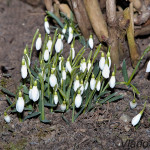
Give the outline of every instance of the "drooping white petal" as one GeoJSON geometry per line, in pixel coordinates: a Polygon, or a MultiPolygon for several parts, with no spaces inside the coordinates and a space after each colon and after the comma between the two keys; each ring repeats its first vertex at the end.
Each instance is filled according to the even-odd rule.
{"type": "Polygon", "coordinates": [[[71,48],[72,58],[73,60],[75,57],[75,52],[74,48],[71,48]]]}
{"type": "Polygon", "coordinates": [[[47,61],[48,61],[49,57],[49,52],[47,48],[44,53],[44,60],[47,61]]]}
{"type": "Polygon", "coordinates": [[[37,51],[41,49],[42,45],[42,41],[41,36],[40,34],[36,41],[36,49],[37,51]]]}
{"type": "Polygon", "coordinates": [[[66,71],[69,71],[71,74],[72,68],[70,64],[70,61],[67,60],[66,65],[66,71]]]}
{"type": "Polygon", "coordinates": [[[4,120],[8,123],[10,123],[11,119],[9,115],[5,115],[7,116],[4,116],[4,120]]]}
{"type": "Polygon", "coordinates": [[[63,43],[61,39],[61,35],[59,35],[57,40],[55,44],[55,49],[56,53],[59,53],[63,48],[63,43]]]}
{"type": "Polygon", "coordinates": [[[61,65],[62,61],[60,59],[59,64],[59,71],[61,71],[61,65]]]}
{"type": "Polygon", "coordinates": [[[88,71],[89,71],[92,65],[91,62],[89,62],[87,67],[88,71]]]}
{"type": "Polygon", "coordinates": [[[67,42],[69,45],[73,39],[73,33],[69,33],[69,36],[67,42]]]}
{"type": "Polygon", "coordinates": [[[81,96],[83,94],[84,90],[84,85],[82,84],[80,84],[80,88],[81,96]]]}
{"type": "Polygon", "coordinates": [[[146,72],[150,72],[150,59],[149,61],[146,68],[146,72]]]}
{"type": "Polygon", "coordinates": [[[95,78],[91,78],[90,83],[90,87],[92,91],[93,89],[94,91],[96,82],[95,78]]]}
{"type": "Polygon", "coordinates": [[[27,70],[27,66],[26,65],[22,65],[21,70],[21,75],[24,80],[26,78],[28,74],[27,70]]]}
{"type": "Polygon", "coordinates": [[[103,77],[107,79],[108,77],[109,79],[110,72],[110,68],[109,70],[108,64],[105,64],[103,69],[102,72],[103,77]]]}
{"type": "Polygon", "coordinates": [[[71,26],[69,26],[69,32],[70,34],[73,30],[71,26]]]}
{"type": "Polygon", "coordinates": [[[47,21],[44,22],[44,27],[47,34],[50,34],[50,29],[49,22],[47,21]]]}
{"type": "Polygon", "coordinates": [[[56,84],[57,86],[57,79],[55,75],[53,74],[51,74],[49,79],[50,85],[50,86],[54,88],[55,86],[56,84]]]}
{"type": "Polygon", "coordinates": [[[62,32],[63,34],[61,36],[62,41],[66,32],[66,28],[63,28],[62,32]]]}
{"type": "Polygon", "coordinates": [[[75,104],[76,108],[79,108],[81,106],[82,100],[81,94],[77,94],[75,98],[75,104]]]}
{"type": "Polygon", "coordinates": [[[109,70],[111,67],[111,59],[112,58],[108,57],[109,65],[109,70]]]}
{"type": "Polygon", "coordinates": [[[54,104],[57,105],[58,103],[58,95],[54,95],[54,104]]]}
{"type": "Polygon", "coordinates": [[[133,126],[137,125],[138,124],[140,120],[142,115],[141,114],[140,112],[139,114],[135,116],[132,120],[132,122],[131,122],[133,126]]]}
{"type": "Polygon", "coordinates": [[[16,108],[17,112],[22,113],[23,112],[25,103],[23,97],[19,97],[16,103],[16,108]]]}
{"type": "Polygon", "coordinates": [[[37,87],[38,86],[33,86],[32,91],[32,96],[31,96],[33,101],[36,102],[39,98],[39,91],[37,87]]]}
{"type": "Polygon", "coordinates": [[[93,49],[94,44],[93,39],[94,38],[90,37],[88,43],[91,49],[93,49]]]}
{"type": "Polygon", "coordinates": [[[90,83],[86,82],[84,89],[87,90],[88,86],[88,84],[90,83]]]}
{"type": "Polygon", "coordinates": [[[61,103],[63,104],[60,105],[60,109],[63,111],[67,110],[66,109],[66,104],[61,103]]]}
{"type": "Polygon", "coordinates": [[[32,88],[30,88],[29,91],[29,99],[33,100],[32,99],[32,88]]]}
{"type": "Polygon", "coordinates": [[[116,83],[116,79],[115,76],[111,76],[109,83],[109,86],[112,88],[114,88],[116,83]]]}
{"type": "Polygon", "coordinates": [[[130,108],[133,109],[137,106],[137,102],[130,101],[130,108]]]}
{"type": "Polygon", "coordinates": [[[101,70],[103,70],[105,65],[105,57],[101,57],[99,62],[99,66],[101,70]]]}
{"type": "Polygon", "coordinates": [[[81,65],[81,70],[83,73],[86,69],[86,62],[83,62],[79,65],[81,65]]]}
{"type": "Polygon", "coordinates": [[[74,88],[73,86],[75,93],[80,86],[80,84],[79,80],[75,80],[74,83],[74,88]]]}
{"type": "Polygon", "coordinates": [[[96,87],[97,91],[100,91],[101,85],[100,79],[97,83],[96,87]]]}
{"type": "Polygon", "coordinates": [[[52,40],[49,40],[47,43],[48,51],[51,52],[52,42],[52,40]]]}
{"type": "Polygon", "coordinates": [[[66,71],[64,70],[62,70],[62,79],[65,80],[66,80],[66,71]]]}

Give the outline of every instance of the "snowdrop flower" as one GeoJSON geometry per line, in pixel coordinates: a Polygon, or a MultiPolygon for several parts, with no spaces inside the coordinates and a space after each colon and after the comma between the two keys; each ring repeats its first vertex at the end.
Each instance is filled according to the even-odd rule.
{"type": "Polygon", "coordinates": [[[101,56],[99,63],[99,67],[102,71],[104,69],[105,61],[105,57],[103,52],[102,51],[101,56]]]}
{"type": "Polygon", "coordinates": [[[63,103],[60,105],[60,109],[63,111],[67,110],[66,109],[66,102],[64,100],[63,103]]]}
{"type": "Polygon", "coordinates": [[[95,88],[96,81],[93,73],[92,76],[92,77],[90,81],[90,86],[91,90],[94,90],[95,88]]]}
{"type": "Polygon", "coordinates": [[[150,59],[149,61],[146,68],[146,72],[150,72],[150,59]]]}
{"type": "Polygon", "coordinates": [[[69,32],[70,34],[73,30],[71,26],[69,26],[69,32]]]}
{"type": "Polygon", "coordinates": [[[88,84],[89,84],[87,80],[87,75],[84,82],[84,90],[87,90],[88,86],[88,84]]]}
{"type": "Polygon", "coordinates": [[[107,55],[109,66],[109,70],[111,67],[111,63],[110,52],[108,50],[107,55]]]}
{"type": "Polygon", "coordinates": [[[6,123],[10,123],[11,119],[9,115],[6,114],[8,113],[4,113],[4,121],[5,119],[6,123]]]}
{"type": "Polygon", "coordinates": [[[70,31],[69,34],[67,42],[69,45],[73,39],[73,29],[71,33],[70,31]]]}
{"type": "Polygon", "coordinates": [[[22,113],[23,112],[25,103],[23,97],[22,98],[22,94],[23,93],[19,92],[19,96],[17,101],[16,104],[16,108],[17,112],[22,113]]]}
{"type": "Polygon", "coordinates": [[[66,72],[64,67],[63,66],[62,73],[62,80],[66,80],[66,72]]]}
{"type": "Polygon", "coordinates": [[[44,52],[44,60],[47,61],[48,61],[49,57],[49,51],[47,47],[46,50],[44,52]]]}
{"type": "Polygon", "coordinates": [[[59,53],[63,48],[63,43],[61,39],[61,35],[59,34],[58,38],[55,44],[55,49],[56,53],[59,53]]]}
{"type": "MultiPolygon", "coordinates": [[[[105,79],[109,78],[110,72],[110,71],[107,61],[105,61],[105,63],[104,67],[102,71],[102,74],[105,79]]],[[[114,78],[114,77],[113,76],[113,78],[114,78]]],[[[114,82],[114,79],[113,80],[114,82]]]]}
{"type": "Polygon", "coordinates": [[[74,80],[74,84],[73,88],[76,93],[77,90],[80,86],[79,78],[77,74],[75,81],[74,80]]]}
{"type": "Polygon", "coordinates": [[[92,65],[90,60],[89,59],[87,67],[89,73],[89,71],[92,65]]]}
{"type": "Polygon", "coordinates": [[[80,71],[84,72],[86,70],[86,66],[85,57],[82,61],[81,59],[80,67],[80,71]]]}
{"type": "Polygon", "coordinates": [[[41,33],[40,35],[39,33],[39,36],[36,41],[36,49],[37,51],[41,49],[42,45],[41,33]]]}
{"type": "Polygon", "coordinates": [[[84,90],[83,80],[81,80],[80,85],[80,90],[81,96],[83,94],[84,90]]]}
{"type": "Polygon", "coordinates": [[[133,118],[131,122],[133,126],[136,126],[139,122],[144,111],[146,106],[146,102],[145,101],[144,107],[139,114],[138,114],[133,118]]]}
{"type": "Polygon", "coordinates": [[[101,84],[100,80],[97,81],[96,90],[99,91],[100,91],[101,85],[101,84]]]}
{"type": "Polygon", "coordinates": [[[50,28],[49,23],[47,19],[47,17],[45,17],[44,23],[44,27],[47,34],[50,34],[50,28]]]}
{"type": "Polygon", "coordinates": [[[21,74],[22,78],[25,79],[26,78],[28,74],[27,70],[27,66],[25,64],[25,59],[22,59],[21,74]]]}
{"type": "Polygon", "coordinates": [[[113,70],[112,75],[109,81],[109,86],[112,88],[114,88],[116,83],[115,72],[113,70]]]}
{"type": "Polygon", "coordinates": [[[130,100],[130,108],[133,109],[137,106],[137,103],[134,98],[131,102],[130,100]]]}
{"type": "Polygon", "coordinates": [[[51,52],[52,42],[51,37],[49,37],[49,39],[47,43],[48,51],[51,52]]]}
{"type": "Polygon", "coordinates": [[[39,74],[43,77],[44,81],[46,80],[46,74],[45,73],[43,74],[44,71],[42,70],[43,71],[39,74]]]}
{"type": "Polygon", "coordinates": [[[59,61],[60,59],[59,64],[59,71],[61,71],[61,67],[62,61],[65,59],[63,57],[59,57],[59,61]]]}
{"type": "Polygon", "coordinates": [[[75,52],[74,47],[72,42],[71,47],[71,52],[69,53],[72,53],[72,61],[75,57],[75,52]]]}
{"type": "Polygon", "coordinates": [[[66,71],[69,71],[71,74],[72,68],[71,67],[69,58],[68,57],[66,64],[66,71]]]}
{"type": "Polygon", "coordinates": [[[58,103],[58,96],[56,90],[54,93],[54,104],[57,105],[58,103]]]}
{"type": "Polygon", "coordinates": [[[91,34],[88,41],[88,43],[91,49],[93,49],[94,44],[93,40],[93,36],[91,34]]]}
{"type": "Polygon", "coordinates": [[[80,90],[78,90],[78,93],[75,98],[75,104],[76,108],[79,108],[80,107],[82,102],[82,98],[80,92],[80,90]]]}
{"type": "Polygon", "coordinates": [[[31,91],[32,95],[31,97],[34,102],[38,101],[39,97],[39,91],[37,87],[37,81],[34,81],[34,85],[32,89],[32,93],[31,91]]]}
{"type": "Polygon", "coordinates": [[[63,40],[65,34],[67,29],[67,23],[62,30],[61,40],[62,39],[63,40]]]}
{"type": "Polygon", "coordinates": [[[29,94],[29,99],[33,100],[32,99],[32,85],[30,85],[29,94]]]}
{"type": "Polygon", "coordinates": [[[51,70],[51,74],[49,78],[49,80],[50,86],[54,88],[57,84],[57,79],[55,75],[53,70],[51,70]]]}

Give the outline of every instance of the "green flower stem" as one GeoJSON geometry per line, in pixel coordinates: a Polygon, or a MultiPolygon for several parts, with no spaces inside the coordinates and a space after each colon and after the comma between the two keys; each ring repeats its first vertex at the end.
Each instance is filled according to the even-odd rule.
{"type": "Polygon", "coordinates": [[[73,101],[73,105],[72,118],[72,124],[74,121],[75,109],[75,94],[74,96],[73,101]]]}
{"type": "Polygon", "coordinates": [[[143,58],[150,50],[150,46],[148,46],[141,57],[137,64],[130,77],[127,83],[127,85],[129,85],[133,78],[141,62],[143,58]]]}
{"type": "Polygon", "coordinates": [[[19,120],[19,122],[23,122],[22,121],[21,113],[17,113],[19,120]]]}
{"type": "Polygon", "coordinates": [[[37,29],[34,35],[32,42],[30,53],[30,57],[29,57],[31,61],[31,59],[32,53],[35,40],[39,32],[39,29],[37,29]]]}
{"type": "Polygon", "coordinates": [[[102,92],[106,91],[106,90],[109,86],[109,82],[108,82],[102,91],[102,92]]]}
{"type": "Polygon", "coordinates": [[[142,115],[146,107],[146,102],[145,100],[144,107],[140,113],[142,115]]]}

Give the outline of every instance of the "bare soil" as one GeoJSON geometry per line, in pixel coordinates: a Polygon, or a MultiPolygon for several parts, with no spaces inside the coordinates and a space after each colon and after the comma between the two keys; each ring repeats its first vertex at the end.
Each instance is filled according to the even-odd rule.
{"type": "MultiPolygon", "coordinates": [[[[62,119],[61,114],[50,113],[46,109],[46,118],[51,120],[50,124],[44,124],[40,122],[38,118],[31,119],[24,122],[20,122],[15,114],[10,114],[11,118],[12,118],[11,123],[7,124],[4,122],[3,115],[4,110],[8,105],[4,95],[0,92],[0,149],[5,150],[30,150],[34,149],[45,150],[74,150],[78,149],[85,150],[102,150],[137,149],[141,150],[144,149],[149,150],[150,148],[150,96],[150,82],[149,77],[145,72],[145,63],[148,58],[146,56],[138,72],[132,82],[136,86],[140,92],[140,96],[137,99],[138,106],[134,110],[130,110],[129,103],[133,98],[131,90],[124,86],[117,86],[116,91],[125,97],[117,102],[99,106],[87,114],[82,115],[73,123],[68,124],[62,119]],[[131,119],[137,114],[138,114],[143,107],[145,100],[147,100],[147,106],[140,123],[136,128],[131,125],[131,119]],[[122,116],[127,116],[127,120],[122,120],[122,116]]],[[[0,67],[6,67],[8,71],[1,69],[0,76],[0,81],[1,85],[7,88],[14,93],[20,81],[20,66],[24,48],[27,43],[30,47],[33,36],[37,28],[39,28],[41,33],[44,34],[43,19],[44,21],[44,7],[40,5],[34,7],[19,0],[0,0],[0,67]],[[6,73],[11,75],[11,77],[7,78],[2,75],[6,71],[6,73]]],[[[150,35],[146,37],[138,38],[136,41],[142,53],[149,43],[150,39],[150,35]]],[[[124,81],[120,70],[117,73],[117,81],[124,81]]],[[[128,73],[131,75],[133,68],[129,65],[128,65],[128,73]]],[[[69,112],[64,116],[69,120],[71,120],[71,116],[69,112]]],[[[76,50],[81,44],[76,44],[76,50]]],[[[126,61],[130,64],[129,57],[126,61]]]]}

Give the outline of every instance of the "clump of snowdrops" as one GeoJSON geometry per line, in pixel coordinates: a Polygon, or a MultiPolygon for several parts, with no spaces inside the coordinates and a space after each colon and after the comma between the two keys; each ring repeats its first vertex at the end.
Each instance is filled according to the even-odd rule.
{"type": "Polygon", "coordinates": [[[91,34],[89,38],[88,44],[91,50],[88,56],[88,58],[84,58],[83,55],[87,49],[84,46],[76,55],[76,51],[74,47],[75,44],[74,31],[71,25],[70,26],[64,25],[62,30],[59,34],[57,28],[52,38],[50,34],[50,26],[46,16],[45,18],[44,27],[46,32],[45,37],[43,42],[41,36],[38,29],[33,38],[32,44],[30,49],[27,45],[24,50],[21,65],[21,73],[22,81],[16,92],[16,94],[12,95],[15,99],[14,103],[7,96],[7,99],[10,105],[4,112],[4,118],[6,122],[10,122],[10,118],[8,114],[9,110],[14,113],[16,112],[20,120],[25,120],[30,118],[39,116],[41,121],[45,123],[50,122],[45,117],[45,107],[49,108],[50,113],[53,112],[62,113],[64,119],[67,120],[64,116],[65,112],[72,111],[72,123],[81,113],[86,113],[92,109],[98,104],[102,104],[108,102],[106,101],[112,102],[123,97],[120,95],[116,96],[116,93],[112,93],[107,89],[111,89],[115,88],[116,80],[115,76],[116,70],[114,66],[114,71],[111,74],[111,64],[110,51],[108,50],[106,57],[103,52],[100,50],[102,45],[100,43],[96,50],[94,47],[94,42],[91,34]],[[39,62],[32,64],[32,53],[35,49],[39,55],[39,62]],[[64,49],[63,45],[65,41],[64,38],[67,32],[67,42],[70,46],[69,50],[64,49]],[[67,51],[71,51],[66,60],[63,55],[67,51]],[[97,58],[97,54],[101,52],[101,57],[97,58]],[[29,113],[24,113],[26,111],[29,113]]]}

